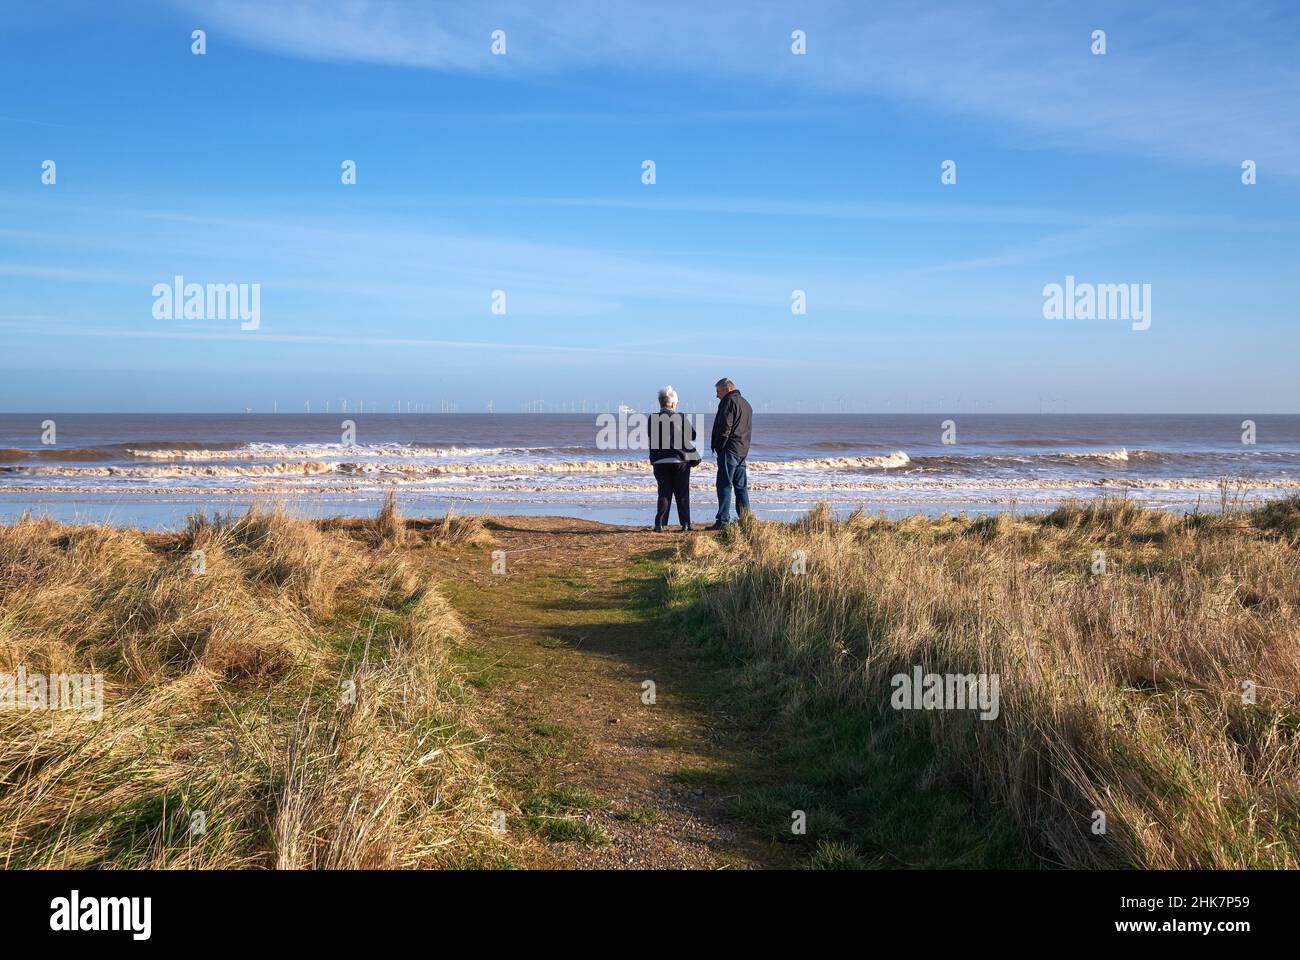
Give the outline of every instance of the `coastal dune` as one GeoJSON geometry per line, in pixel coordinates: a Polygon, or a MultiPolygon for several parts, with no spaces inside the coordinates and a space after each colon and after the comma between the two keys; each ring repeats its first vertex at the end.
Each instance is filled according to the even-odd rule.
{"type": "Polygon", "coordinates": [[[241,517],[194,517],[180,533],[157,534],[28,518],[0,530],[0,673],[25,679],[16,708],[0,710],[0,821],[7,868],[312,868],[412,867],[472,863],[486,836],[491,788],[488,768],[459,742],[472,739],[473,719],[464,708],[446,655],[462,626],[428,578],[391,549],[402,538],[385,516],[359,527],[331,530],[256,508],[241,517]],[[102,674],[102,700],[97,709],[36,709],[36,677],[102,674]]]}
{"type": "Polygon", "coordinates": [[[1300,499],[1184,516],[1114,500],[1068,504],[1042,516],[834,517],[825,505],[790,524],[747,518],[720,534],[660,534],[559,517],[405,519],[391,495],[377,516],[308,521],[259,507],[239,516],[193,516],[181,531],[151,533],[30,518],[0,529],[0,676],[103,675],[101,711],[0,709],[0,816],[9,867],[368,868],[635,865],[1236,868],[1300,866],[1300,499]],[[899,689],[925,676],[971,678],[971,701],[952,703],[899,689]],[[663,707],[645,706],[644,677],[662,681],[663,707]],[[806,833],[791,834],[791,811],[806,815],[806,833]]]}
{"type": "MultiPolygon", "coordinates": [[[[1008,816],[1007,832],[1021,839],[1041,862],[1077,868],[1296,868],[1300,861],[1300,502],[1295,498],[1253,511],[1178,516],[1115,500],[1064,506],[1044,516],[922,517],[893,522],[858,514],[836,523],[823,508],[792,525],[748,523],[723,540],[693,539],[681,572],[723,637],[766,670],[753,681],[779,693],[787,709],[869,717],[878,732],[901,726],[925,731],[935,753],[928,776],[956,776],[973,795],[1008,816]],[[1000,694],[992,717],[937,702],[915,711],[920,700],[895,695],[918,674],[989,679],[1000,694]]],[[[841,754],[823,758],[833,771],[861,761],[841,754]]]]}

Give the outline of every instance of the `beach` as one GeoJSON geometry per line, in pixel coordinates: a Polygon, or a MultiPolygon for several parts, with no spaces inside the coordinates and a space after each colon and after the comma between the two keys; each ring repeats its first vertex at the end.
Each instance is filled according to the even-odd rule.
{"type": "MultiPolygon", "coordinates": [[[[281,502],[295,517],[371,516],[390,490],[412,514],[439,515],[451,509],[462,513],[560,515],[626,525],[645,524],[653,512],[654,486],[644,449],[603,449],[596,414],[400,414],[343,412],[338,414],[0,415],[0,521],[10,521],[30,509],[67,520],[163,528],[198,510],[244,509],[253,502],[281,502]],[[56,443],[42,443],[45,420],[54,422],[56,443]]],[[[825,501],[841,517],[856,509],[898,517],[913,513],[1042,511],[1069,500],[1121,494],[1139,503],[1172,510],[1220,509],[1225,496],[1248,501],[1284,496],[1300,488],[1300,417],[1287,415],[1221,415],[759,414],[748,464],[755,511],[761,518],[790,519],[825,501]]],[[[707,450],[692,478],[693,501],[703,517],[713,496],[714,465],[707,450]]]]}

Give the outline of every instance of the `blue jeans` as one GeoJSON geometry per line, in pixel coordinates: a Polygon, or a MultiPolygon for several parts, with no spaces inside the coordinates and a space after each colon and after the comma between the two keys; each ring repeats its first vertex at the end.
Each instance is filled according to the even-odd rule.
{"type": "Polygon", "coordinates": [[[747,479],[746,458],[737,456],[732,452],[724,450],[718,453],[718,465],[716,483],[719,506],[716,521],[722,525],[730,522],[733,488],[735,493],[737,514],[750,512],[747,479]]]}

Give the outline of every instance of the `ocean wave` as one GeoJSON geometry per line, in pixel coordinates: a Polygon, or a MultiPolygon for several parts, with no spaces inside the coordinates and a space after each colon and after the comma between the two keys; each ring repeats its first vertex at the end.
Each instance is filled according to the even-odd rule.
{"type": "MultiPolygon", "coordinates": [[[[308,444],[242,443],[198,445],[185,444],[112,446],[85,450],[0,450],[0,463],[28,460],[110,460],[199,463],[221,463],[245,461],[394,462],[429,461],[495,463],[508,470],[551,472],[582,468],[585,463],[624,464],[617,469],[642,469],[645,460],[602,460],[595,446],[471,446],[395,443],[346,446],[342,444],[308,444]],[[514,463],[510,458],[529,458],[514,463]]],[[[963,447],[912,456],[899,449],[892,453],[776,459],[773,451],[758,451],[759,460],[751,453],[750,470],[857,471],[911,469],[920,471],[951,470],[970,472],[985,468],[1082,467],[1110,464],[1153,466],[1187,465],[1204,469],[1222,464],[1227,471],[1240,461],[1300,464],[1300,452],[1248,450],[1166,451],[1129,448],[990,453],[972,452],[963,447]]],[[[861,445],[831,441],[809,444],[803,449],[857,447],[861,445]]],[[[643,451],[624,450],[623,455],[643,456],[643,451]]],[[[608,465],[592,468],[607,473],[608,465]]]]}
{"type": "Polygon", "coordinates": [[[636,471],[650,473],[647,460],[537,461],[533,462],[416,464],[389,462],[334,461],[306,459],[242,465],[208,464],[170,464],[166,466],[113,466],[91,467],[52,466],[8,467],[0,471],[9,475],[108,477],[147,479],[192,477],[233,477],[315,476],[337,474],[346,476],[370,474],[415,477],[436,477],[448,475],[577,474],[592,474],[636,471]]]}
{"type": "MultiPolygon", "coordinates": [[[[967,455],[958,453],[914,457],[912,462],[917,468],[930,469],[950,467],[968,469],[984,466],[1020,466],[1037,464],[1060,465],[1078,465],[1139,462],[1149,464],[1170,461],[1180,455],[1157,451],[1120,449],[1097,451],[1059,451],[1029,454],[989,454],[967,455]]],[[[1183,456],[1192,461],[1202,458],[1208,458],[1211,454],[1190,454],[1183,456]]]]}
{"type": "Polygon", "coordinates": [[[0,463],[19,463],[26,460],[38,459],[42,460],[77,461],[99,461],[115,459],[120,455],[107,448],[59,448],[54,446],[32,449],[0,448],[0,463]]]}
{"type": "Polygon", "coordinates": [[[1093,460],[1109,462],[1128,462],[1132,459],[1153,455],[1154,451],[1137,450],[1131,453],[1125,448],[1115,450],[1092,452],[1067,452],[1045,455],[1062,459],[1083,460],[1093,460]]]}
{"type": "Polygon", "coordinates": [[[856,449],[862,446],[861,442],[857,440],[827,440],[807,444],[807,449],[820,450],[835,450],[856,449]]]}
{"type": "Polygon", "coordinates": [[[116,445],[128,453],[135,451],[175,450],[180,451],[200,451],[205,450],[222,451],[239,449],[249,445],[242,441],[219,441],[213,442],[166,440],[157,441],[141,441],[124,443],[116,445]]]}
{"type": "MultiPolygon", "coordinates": [[[[554,452],[562,448],[500,448],[414,447],[402,444],[361,447],[285,447],[269,445],[228,450],[167,448],[140,454],[142,462],[77,464],[56,462],[84,456],[87,461],[104,460],[101,449],[45,454],[41,462],[0,464],[0,477],[112,478],[126,484],[134,480],[151,483],[190,478],[261,481],[278,478],[367,478],[405,482],[461,478],[593,478],[619,474],[637,474],[648,479],[651,470],[647,459],[547,458],[520,459],[509,454],[527,450],[554,452]]],[[[909,482],[986,481],[1000,485],[1031,482],[1059,485],[1073,480],[1085,484],[1108,481],[1100,475],[1108,466],[1122,470],[1123,483],[1163,483],[1171,473],[1183,475],[1214,487],[1222,474],[1240,470],[1242,453],[1174,453],[1121,449],[1075,453],[910,456],[901,450],[879,455],[817,457],[785,460],[751,460],[747,467],[766,484],[789,483],[808,489],[854,482],[874,475],[907,477],[909,482]],[[1159,466],[1142,476],[1136,465],[1159,466]]],[[[705,457],[696,474],[712,473],[716,468],[712,458],[705,457]]],[[[1268,483],[1268,476],[1257,476],[1255,482],[1268,483]]],[[[31,451],[18,451],[28,458],[36,455],[31,451]]]]}
{"type": "MultiPolygon", "coordinates": [[[[219,463],[173,463],[163,466],[46,467],[10,468],[4,472],[30,475],[93,476],[149,479],[192,476],[215,477],[259,477],[288,475],[361,474],[386,474],[411,477],[435,477],[451,475],[603,474],[627,472],[650,473],[647,459],[625,460],[550,460],[499,462],[449,462],[434,464],[384,461],[379,453],[371,453],[372,460],[283,459],[273,463],[231,464],[219,463]]],[[[784,461],[757,461],[749,464],[749,469],[758,472],[804,471],[823,472],[892,469],[905,466],[911,461],[905,452],[897,451],[885,456],[839,457],[784,461]]],[[[706,459],[698,467],[708,472],[716,469],[712,462],[706,459]]],[[[203,459],[198,457],[181,456],[176,458],[150,457],[154,459],[203,459]]],[[[348,455],[358,455],[356,448],[345,448],[348,455]]],[[[218,461],[252,458],[216,457],[218,461]]]]}
{"type": "MultiPolygon", "coordinates": [[[[491,447],[418,445],[398,443],[347,446],[341,444],[298,445],[255,443],[229,447],[176,445],[160,447],[131,446],[124,453],[136,460],[202,462],[207,461],[275,460],[336,461],[341,458],[373,460],[448,459],[491,458],[509,456],[539,456],[596,452],[594,447],[573,446],[561,447],[516,446],[491,447]]],[[[947,464],[969,467],[982,464],[1063,463],[1158,461],[1174,456],[1159,451],[1118,449],[1114,450],[1028,454],[948,454],[911,457],[901,449],[886,455],[837,456],[751,461],[750,469],[853,470],[897,469],[911,465],[928,466],[947,464]]],[[[543,470],[566,469],[586,463],[631,463],[640,466],[644,461],[557,460],[554,467],[546,466],[543,470]]],[[[837,442],[810,445],[811,449],[839,447],[837,442]]],[[[89,459],[112,459],[107,454],[89,459]]],[[[74,459],[70,457],[51,457],[55,459],[74,459]]],[[[502,464],[508,469],[518,465],[502,464]]]]}
{"type": "Polygon", "coordinates": [[[127,448],[126,453],[135,459],[204,461],[218,460],[271,459],[289,457],[308,459],[336,458],[341,456],[372,458],[438,458],[513,455],[555,452],[559,450],[584,450],[588,448],[519,447],[425,446],[400,443],[361,445],[328,444],[304,445],[266,443],[252,443],[228,447],[219,445],[204,447],[184,445],[171,445],[164,447],[134,446],[127,448]]]}
{"type": "MultiPolygon", "coordinates": [[[[598,495],[625,492],[653,494],[656,488],[652,482],[608,482],[539,484],[535,482],[509,482],[504,478],[464,479],[452,485],[430,485],[397,478],[347,477],[327,482],[304,474],[305,483],[293,483],[288,477],[277,477],[278,482],[252,485],[178,484],[125,485],[109,483],[23,484],[0,488],[0,493],[88,494],[158,496],[172,495],[227,496],[374,493],[399,485],[405,492],[444,496],[480,493],[533,493],[552,499],[558,494],[598,495]]],[[[835,497],[853,494],[963,495],[994,495],[1015,500],[1021,492],[1056,493],[1062,498],[1081,493],[1176,492],[1218,495],[1219,481],[1190,478],[1136,480],[1115,477],[1096,479],[981,481],[948,480],[919,482],[885,479],[818,482],[767,480],[750,491],[754,497],[769,493],[797,493],[835,497]]],[[[1253,497],[1300,490],[1300,479],[1276,479],[1253,483],[1248,490],[1253,497]]],[[[712,493],[712,481],[696,481],[691,484],[698,497],[712,493]]]]}
{"type": "Polygon", "coordinates": [[[802,459],[783,461],[760,461],[749,465],[751,469],[766,470],[805,470],[852,471],[863,470],[896,469],[908,466],[912,461],[907,453],[901,450],[882,456],[830,457],[802,459]]]}

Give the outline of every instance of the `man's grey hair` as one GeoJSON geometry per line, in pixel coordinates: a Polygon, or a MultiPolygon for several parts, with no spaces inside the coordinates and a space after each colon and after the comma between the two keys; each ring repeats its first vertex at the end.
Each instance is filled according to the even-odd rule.
{"type": "Polygon", "coordinates": [[[721,378],[715,385],[715,387],[724,388],[729,391],[735,389],[735,384],[730,378],[721,378]]]}
{"type": "Polygon", "coordinates": [[[658,394],[658,401],[661,407],[675,407],[678,401],[678,395],[672,386],[668,385],[660,390],[658,394]]]}

